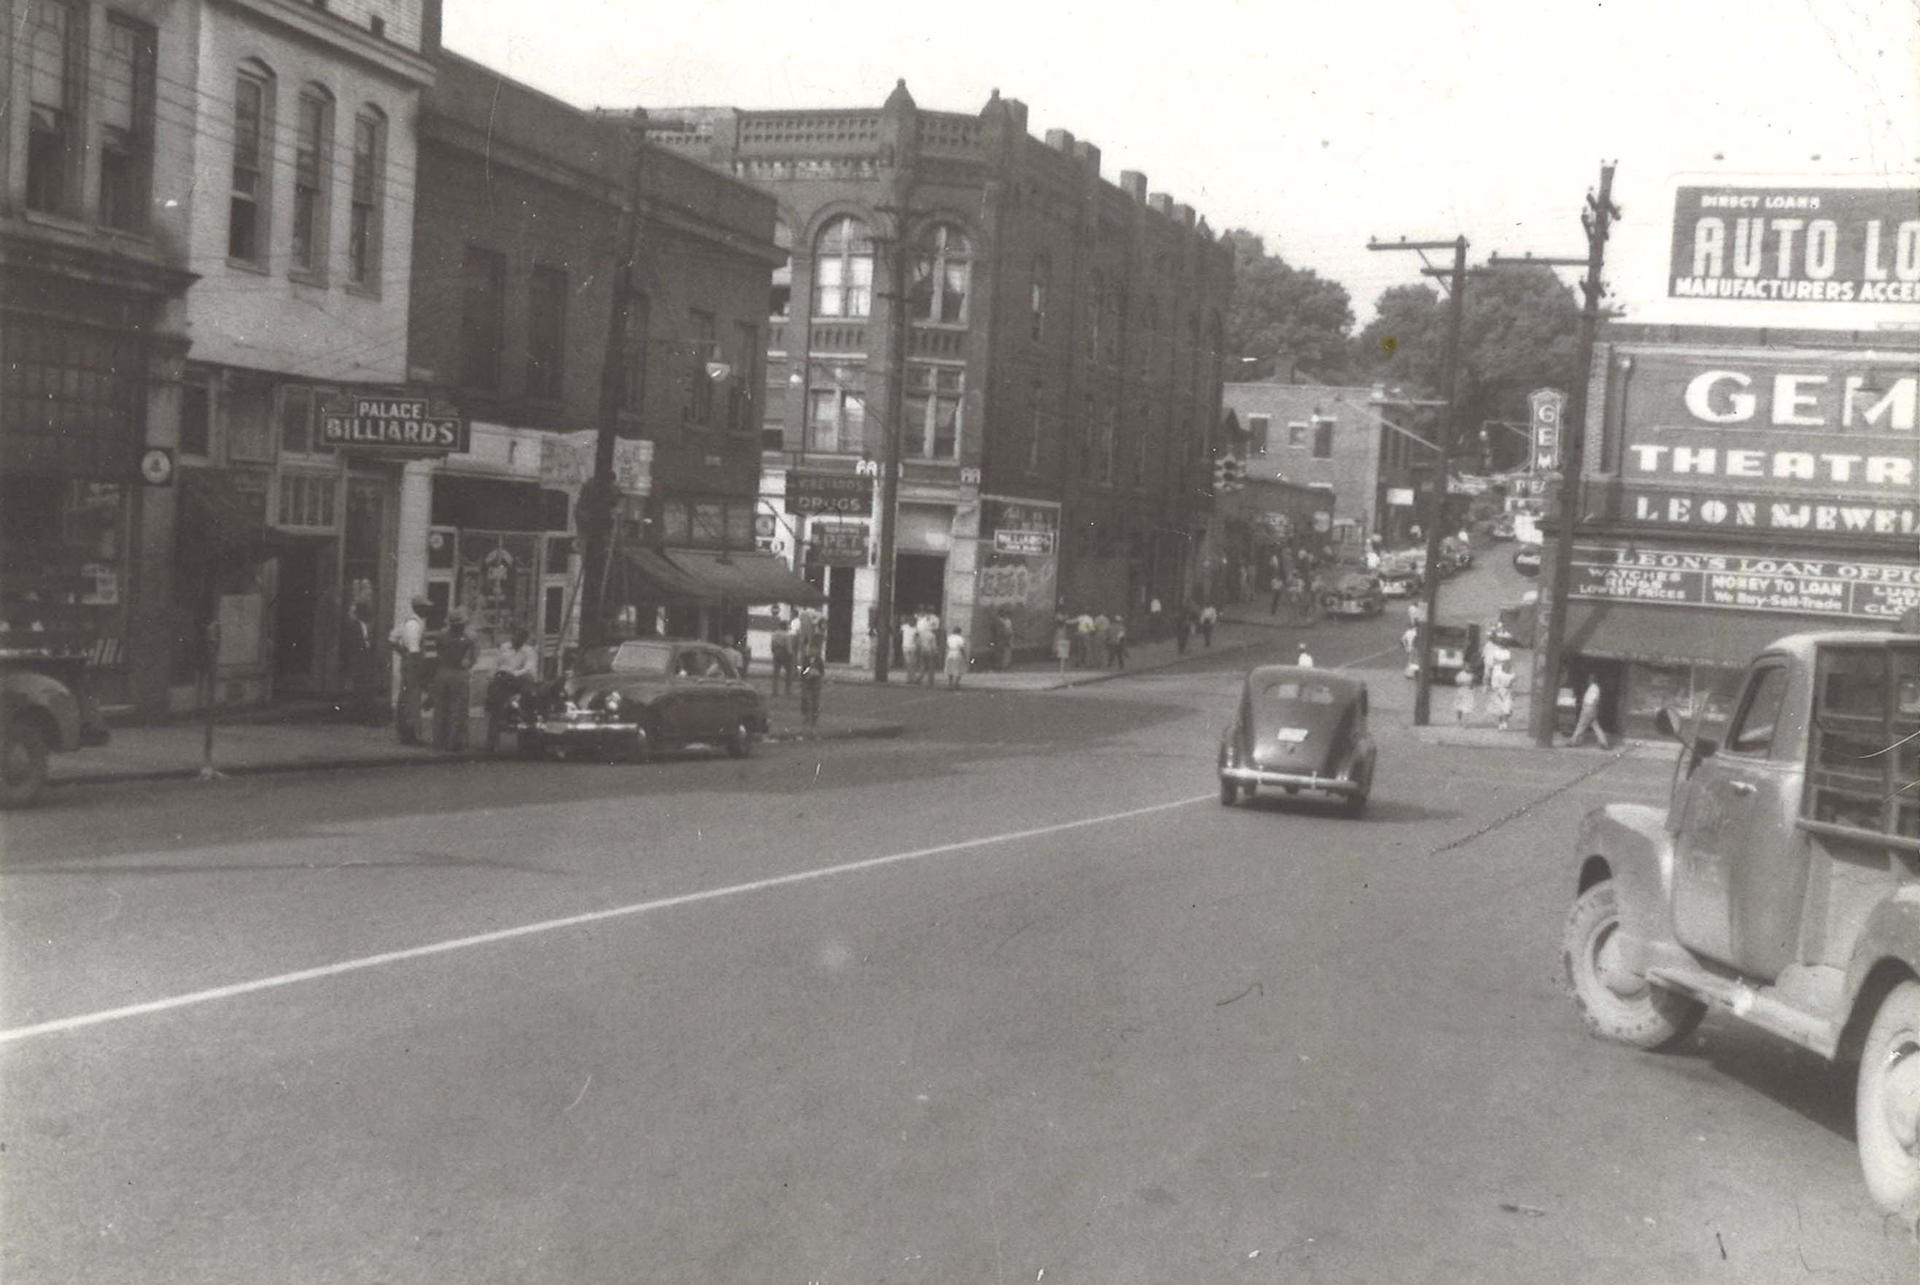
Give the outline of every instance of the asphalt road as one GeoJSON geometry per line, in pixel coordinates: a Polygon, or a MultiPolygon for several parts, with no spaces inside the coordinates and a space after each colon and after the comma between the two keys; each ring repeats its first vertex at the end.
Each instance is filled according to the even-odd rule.
{"type": "MultiPolygon", "coordinates": [[[[1610,798],[1664,798],[1667,758],[1424,747],[1405,732],[1392,617],[1313,631],[1320,664],[1357,660],[1376,687],[1382,755],[1373,808],[1358,824],[1311,803],[1218,806],[1212,752],[1250,653],[1048,695],[847,688],[833,694],[908,722],[902,741],[769,747],[743,763],[695,756],[653,765],[495,763],[62,792],[50,809],[7,817],[0,894],[6,988],[0,1035],[0,1262],[6,1282],[1209,1282],[1214,1281],[1913,1282],[1920,1255],[1868,1206],[1852,1157],[1850,1085],[1807,1054],[1714,1021],[1677,1055],[1646,1056],[1588,1040],[1559,988],[1558,934],[1571,897],[1570,837],[1581,810],[1610,798]]],[[[1477,614],[1511,588],[1490,572],[1457,591],[1477,614]]]]}

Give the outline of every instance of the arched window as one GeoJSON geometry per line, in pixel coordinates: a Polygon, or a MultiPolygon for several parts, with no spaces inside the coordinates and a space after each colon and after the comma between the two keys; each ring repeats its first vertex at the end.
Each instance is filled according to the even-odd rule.
{"type": "Polygon", "coordinates": [[[971,253],[970,243],[964,232],[951,224],[937,223],[926,228],[919,236],[909,291],[912,320],[957,325],[965,324],[971,253]]]}
{"type": "Polygon", "coordinates": [[[239,67],[235,83],[228,258],[264,267],[267,255],[272,169],[275,84],[272,72],[262,64],[250,60],[239,67]]]}
{"type": "Polygon", "coordinates": [[[324,275],[328,250],[329,204],[332,164],[333,98],[323,86],[307,85],[300,90],[296,123],[294,162],[294,197],[292,214],[291,269],[301,274],[324,275]]]}
{"type": "Polygon", "coordinates": [[[1044,338],[1045,322],[1050,284],[1051,262],[1045,254],[1034,256],[1030,285],[1030,333],[1032,341],[1039,342],[1044,338]]]}
{"type": "Polygon", "coordinates": [[[382,256],[382,229],[380,217],[386,159],[387,120],[378,108],[368,105],[361,108],[355,119],[352,162],[348,256],[348,280],[355,285],[378,291],[382,256]]]}
{"type": "Polygon", "coordinates": [[[790,313],[791,281],[792,277],[791,256],[793,241],[792,229],[785,219],[777,219],[774,228],[774,243],[783,253],[782,263],[773,270],[769,307],[769,318],[786,320],[790,313]]]}
{"type": "Polygon", "coordinates": [[[866,225],[856,217],[844,216],[829,222],[816,239],[813,269],[813,316],[858,318],[870,315],[872,289],[873,247],[866,225]]]}

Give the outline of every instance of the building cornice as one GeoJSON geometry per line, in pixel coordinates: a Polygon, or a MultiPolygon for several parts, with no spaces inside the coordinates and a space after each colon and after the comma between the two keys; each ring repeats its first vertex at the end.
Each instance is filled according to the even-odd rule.
{"type": "Polygon", "coordinates": [[[424,55],[404,48],[347,22],[341,16],[292,0],[212,0],[216,4],[245,13],[293,35],[324,46],[373,70],[421,89],[432,86],[436,74],[432,62],[424,55]]]}

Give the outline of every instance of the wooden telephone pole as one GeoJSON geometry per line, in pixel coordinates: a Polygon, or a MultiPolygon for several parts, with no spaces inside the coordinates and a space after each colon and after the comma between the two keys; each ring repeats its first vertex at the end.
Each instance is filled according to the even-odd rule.
{"type": "Polygon", "coordinates": [[[1431,632],[1436,622],[1439,597],[1439,563],[1444,535],[1447,488],[1457,412],[1457,376],[1467,277],[1466,256],[1469,243],[1464,235],[1451,241],[1415,242],[1381,242],[1369,240],[1369,251],[1423,251],[1451,249],[1455,255],[1451,269],[1424,268],[1422,274],[1449,279],[1449,314],[1442,369],[1441,416],[1436,437],[1437,455],[1433,483],[1421,512],[1426,523],[1424,565],[1424,616],[1417,633],[1416,684],[1413,725],[1426,726],[1431,720],[1431,632]]]}

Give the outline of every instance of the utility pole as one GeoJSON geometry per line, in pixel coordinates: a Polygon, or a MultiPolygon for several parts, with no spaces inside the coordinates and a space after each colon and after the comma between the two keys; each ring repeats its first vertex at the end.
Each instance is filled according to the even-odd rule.
{"type": "Polygon", "coordinates": [[[577,502],[577,516],[583,539],[580,602],[580,639],[582,646],[605,642],[606,615],[604,593],[612,547],[616,490],[614,463],[618,425],[625,394],[626,326],[634,261],[637,256],[645,140],[645,115],[637,109],[626,127],[626,141],[631,150],[629,188],[622,196],[614,243],[621,257],[615,264],[611,293],[612,301],[604,351],[593,471],[577,502]]]}
{"type": "Polygon", "coordinates": [[[896,635],[894,592],[898,514],[902,448],[901,444],[908,337],[908,271],[909,265],[907,179],[898,180],[896,204],[877,211],[892,218],[894,231],[890,241],[890,291],[881,297],[888,301],[890,355],[887,408],[882,426],[881,495],[876,516],[877,537],[876,634],[872,659],[873,680],[879,684],[889,681],[893,641],[896,635]]]}
{"type": "Polygon", "coordinates": [[[1580,512],[1584,448],[1588,430],[1589,388],[1598,324],[1602,311],[1604,253],[1612,221],[1621,215],[1610,196],[1615,164],[1603,162],[1597,194],[1589,192],[1580,220],[1589,240],[1585,258],[1490,257],[1489,264],[1502,267],[1585,267],[1578,370],[1561,434],[1561,477],[1556,496],[1558,516],[1548,590],[1546,639],[1533,678],[1529,729],[1538,747],[1550,748],[1553,743],[1576,523],[1580,512]]]}
{"type": "Polygon", "coordinates": [[[1424,618],[1420,623],[1417,636],[1416,684],[1413,725],[1424,726],[1430,722],[1431,698],[1431,631],[1436,623],[1439,598],[1439,562],[1442,545],[1449,469],[1456,412],[1457,372],[1466,287],[1468,239],[1460,235],[1450,242],[1368,242],[1369,251],[1416,251],[1452,249],[1455,257],[1451,269],[1423,268],[1423,275],[1449,278],[1449,315],[1442,370],[1441,416],[1436,437],[1437,454],[1434,479],[1423,513],[1427,523],[1424,562],[1424,618]]]}

